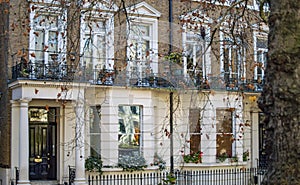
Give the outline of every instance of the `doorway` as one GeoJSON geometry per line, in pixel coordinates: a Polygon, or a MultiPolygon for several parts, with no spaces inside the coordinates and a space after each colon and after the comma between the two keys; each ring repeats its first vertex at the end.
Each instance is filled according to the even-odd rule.
{"type": "Polygon", "coordinates": [[[57,110],[53,108],[54,109],[34,108],[30,108],[29,111],[29,176],[30,180],[56,180],[57,164],[57,124],[56,120],[57,115],[56,114],[57,110]]]}

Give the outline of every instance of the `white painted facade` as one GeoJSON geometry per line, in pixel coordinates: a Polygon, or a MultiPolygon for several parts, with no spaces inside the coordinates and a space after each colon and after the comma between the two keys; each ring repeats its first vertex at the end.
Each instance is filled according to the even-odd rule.
{"type": "MultiPolygon", "coordinates": [[[[65,84],[52,82],[35,82],[24,80],[19,80],[10,85],[13,95],[12,102],[12,145],[10,178],[14,178],[15,172],[14,167],[18,167],[20,171],[20,179],[19,184],[30,184],[28,175],[29,169],[28,159],[29,147],[28,139],[23,139],[29,137],[28,128],[28,109],[31,107],[54,107],[58,108],[59,120],[57,124],[57,181],[61,184],[67,180],[68,176],[68,166],[76,166],[76,176],[75,181],[78,185],[86,182],[84,163],[84,159],[90,155],[90,149],[89,144],[90,140],[88,131],[89,127],[88,112],[89,107],[101,104],[101,156],[105,166],[117,166],[118,162],[118,105],[140,105],[143,107],[142,124],[142,132],[141,151],[150,168],[156,152],[170,165],[170,139],[165,135],[164,130],[169,128],[169,114],[170,102],[169,95],[170,91],[165,89],[101,86],[87,84],[73,83],[67,84],[68,90],[64,92],[63,98],[57,98],[58,93],[61,93],[61,87],[65,84]],[[74,134],[78,132],[81,134],[74,134]]],[[[252,138],[258,138],[257,123],[252,120],[257,120],[257,114],[253,113],[246,115],[243,114],[243,97],[239,94],[235,92],[218,91],[213,94],[209,91],[195,92],[197,91],[175,92],[173,101],[177,108],[174,114],[174,162],[175,168],[182,168],[228,166],[255,166],[256,158],[258,158],[258,141],[252,138]],[[216,108],[233,108],[240,114],[240,118],[244,116],[247,117],[251,116],[252,123],[251,128],[247,128],[240,140],[233,143],[233,149],[238,158],[238,162],[219,163],[216,158],[216,108]],[[190,108],[203,108],[203,119],[201,123],[202,128],[201,133],[201,150],[203,153],[202,163],[196,164],[184,163],[182,159],[182,155],[189,152],[186,140],[189,139],[189,123],[188,116],[190,108]],[[246,149],[251,150],[250,160],[246,162],[242,160],[242,154],[246,149]]],[[[234,124],[235,129],[241,124],[241,119],[237,119],[234,124]]],[[[235,135],[241,134],[238,129],[235,130],[235,135]]]]}
{"type": "MultiPolygon", "coordinates": [[[[249,98],[257,97],[260,93],[244,93],[229,91],[225,89],[212,90],[208,89],[196,90],[130,86],[118,86],[98,84],[90,81],[85,83],[42,80],[19,78],[9,84],[12,93],[11,104],[11,160],[10,169],[0,170],[0,178],[5,183],[15,182],[16,168],[20,171],[18,184],[28,185],[37,182],[30,179],[30,123],[29,112],[31,108],[53,109],[57,111],[55,117],[56,133],[54,137],[56,141],[55,146],[55,172],[53,181],[59,185],[69,181],[69,166],[76,167],[75,184],[87,184],[87,172],[85,168],[85,159],[91,155],[91,137],[90,129],[91,119],[89,113],[91,107],[100,106],[100,120],[99,147],[103,165],[111,168],[103,169],[113,173],[118,173],[120,125],[119,110],[119,105],[138,106],[142,107],[142,111],[140,123],[140,136],[139,151],[146,161],[149,170],[158,170],[156,166],[152,166],[155,154],[161,156],[166,163],[167,168],[170,168],[170,128],[170,93],[174,92],[173,102],[174,106],[173,121],[173,145],[174,165],[176,169],[216,168],[223,167],[229,168],[244,167],[257,167],[257,161],[259,157],[259,111],[256,104],[249,98]],[[220,162],[217,158],[217,141],[218,129],[217,110],[232,110],[232,134],[231,157],[237,157],[237,161],[231,162],[229,157],[225,162],[220,162]],[[199,109],[201,130],[200,135],[200,150],[203,154],[201,163],[185,163],[182,156],[190,154],[190,140],[191,136],[189,115],[191,109],[199,109]],[[249,151],[249,160],[243,161],[243,155],[244,151],[249,151]]],[[[158,53],[159,49],[158,40],[159,36],[158,29],[158,20],[162,14],[147,3],[143,2],[127,9],[133,22],[146,24],[150,26],[150,46],[153,51],[151,67],[154,73],[158,73],[159,67],[158,53]]],[[[106,66],[109,71],[113,69],[113,61],[115,48],[113,48],[114,34],[106,35],[109,42],[106,52],[106,66]]],[[[211,50],[210,45],[203,57],[204,77],[212,74],[211,50]]],[[[187,57],[183,57],[183,77],[188,77],[187,68],[187,57]]],[[[114,32],[114,26],[105,23],[107,28],[106,32],[114,32]]],[[[209,25],[204,25],[208,39],[210,30],[209,25]]],[[[84,43],[80,43],[80,53],[84,53],[84,43]]],[[[127,71],[131,72],[130,66],[134,61],[128,61],[127,71]]],[[[184,27],[183,38],[183,43],[186,39],[187,31],[184,27]]],[[[113,22],[111,15],[104,20],[113,22]]],[[[35,33],[30,32],[30,41],[35,33]]],[[[212,22],[205,16],[207,24],[212,22]]],[[[61,43],[61,47],[65,49],[65,43],[61,43]]],[[[34,50],[32,42],[29,47],[34,50]]],[[[96,63],[92,63],[96,70],[96,63]]],[[[220,65],[220,73],[223,66],[220,65]]],[[[145,71],[139,70],[139,74],[145,71]]],[[[34,57],[30,57],[34,62],[34,57]]]]}

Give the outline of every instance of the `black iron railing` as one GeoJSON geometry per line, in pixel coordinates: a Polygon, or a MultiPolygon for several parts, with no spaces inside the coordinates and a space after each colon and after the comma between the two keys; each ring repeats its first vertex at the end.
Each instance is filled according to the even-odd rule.
{"type": "MultiPolygon", "coordinates": [[[[19,168],[17,167],[15,167],[15,184],[18,184],[19,178],[19,168]]],[[[13,183],[12,182],[12,184],[13,184],[13,183]]]]}
{"type": "Polygon", "coordinates": [[[21,62],[12,67],[12,79],[22,78],[31,79],[41,79],[46,80],[44,79],[59,80],[72,80],[75,71],[72,72],[74,66],[69,66],[65,64],[61,64],[56,62],[53,62],[45,64],[43,61],[34,63],[30,62],[32,61],[27,62],[25,59],[21,59],[21,62]]]}
{"type": "Polygon", "coordinates": [[[264,174],[260,174],[256,168],[249,168],[239,167],[241,168],[227,169],[219,169],[199,170],[195,170],[175,171],[173,175],[174,178],[170,177],[170,174],[166,172],[138,172],[113,174],[91,175],[88,176],[88,184],[91,185],[95,184],[100,185],[128,184],[133,185],[143,185],[164,184],[187,185],[201,185],[205,184],[210,185],[247,185],[251,184],[256,185],[260,185],[263,178],[264,174]]]}
{"type": "Polygon", "coordinates": [[[73,166],[68,166],[69,176],[69,185],[72,185],[74,182],[76,175],[75,177],[76,172],[76,168],[73,166]]]}
{"type": "Polygon", "coordinates": [[[237,78],[225,78],[221,76],[205,76],[207,77],[183,74],[183,70],[184,69],[172,66],[173,64],[167,63],[167,67],[162,65],[157,67],[160,72],[154,74],[150,66],[143,66],[143,68],[136,67],[141,61],[131,62],[134,67],[128,67],[122,71],[120,70],[89,68],[86,66],[80,66],[68,65],[64,63],[52,62],[46,63],[43,61],[33,63],[33,62],[22,59],[21,62],[12,67],[12,79],[21,79],[19,78],[34,80],[68,81],[88,82],[92,84],[101,85],[128,86],[146,87],[155,88],[170,88],[199,89],[197,90],[206,89],[211,89],[233,91],[256,92],[262,92],[264,81],[260,80],[260,81],[251,79],[237,78]],[[141,69],[146,71],[141,71],[141,69]]]}
{"type": "Polygon", "coordinates": [[[99,69],[90,69],[85,66],[75,66],[75,65],[56,62],[50,62],[46,63],[43,61],[33,63],[32,61],[27,62],[27,61],[21,58],[21,62],[12,67],[12,79],[21,79],[40,80],[63,81],[83,81],[92,83],[96,84],[113,85],[113,77],[114,71],[105,69],[97,70],[99,69]]]}

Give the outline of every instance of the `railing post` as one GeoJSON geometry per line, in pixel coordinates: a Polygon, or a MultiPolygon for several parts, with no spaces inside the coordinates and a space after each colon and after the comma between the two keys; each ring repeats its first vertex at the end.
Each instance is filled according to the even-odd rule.
{"type": "Polygon", "coordinates": [[[15,173],[16,171],[15,177],[15,181],[17,185],[19,178],[19,171],[18,167],[15,167],[15,173]]]}
{"type": "Polygon", "coordinates": [[[72,185],[70,184],[74,183],[75,178],[75,174],[76,170],[74,167],[68,166],[69,170],[69,185],[72,185]]]}

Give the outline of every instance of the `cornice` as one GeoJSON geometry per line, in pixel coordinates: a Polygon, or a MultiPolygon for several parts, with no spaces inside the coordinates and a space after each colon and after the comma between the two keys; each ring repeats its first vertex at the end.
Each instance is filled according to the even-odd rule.
{"type": "Polygon", "coordinates": [[[17,80],[8,84],[8,87],[11,89],[13,89],[21,87],[35,87],[52,88],[59,88],[66,87],[69,89],[72,87],[83,87],[90,86],[90,84],[88,83],[67,82],[49,81],[44,81],[26,80],[20,79],[18,80],[17,80]]]}

